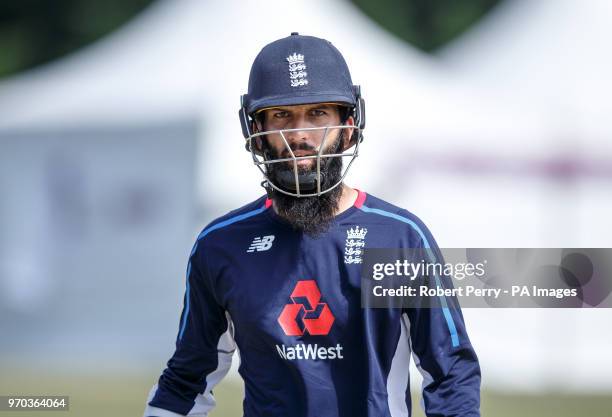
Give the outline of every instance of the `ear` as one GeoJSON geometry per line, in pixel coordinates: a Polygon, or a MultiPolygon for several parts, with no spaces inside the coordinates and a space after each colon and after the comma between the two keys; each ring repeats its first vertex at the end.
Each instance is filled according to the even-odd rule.
{"type": "MultiPolygon", "coordinates": [[[[354,144],[353,137],[353,132],[356,131],[352,128],[344,128],[343,143],[342,150],[343,152],[354,144]]],[[[349,116],[345,122],[344,125],[348,125],[353,126],[355,125],[355,121],[353,117],[354,116],[349,116]]]]}
{"type": "MultiPolygon", "coordinates": [[[[255,152],[256,153],[261,155],[263,150],[263,139],[265,139],[261,136],[257,136],[259,137],[254,138],[252,144],[253,147],[255,152]]],[[[256,118],[257,119],[253,120],[251,126],[253,133],[258,133],[263,131],[263,126],[261,125],[261,121],[256,118]]]]}
{"type": "Polygon", "coordinates": [[[261,112],[261,113],[253,115],[252,118],[252,122],[253,130],[256,132],[261,132],[265,130],[264,121],[265,123],[265,112],[261,112]]]}

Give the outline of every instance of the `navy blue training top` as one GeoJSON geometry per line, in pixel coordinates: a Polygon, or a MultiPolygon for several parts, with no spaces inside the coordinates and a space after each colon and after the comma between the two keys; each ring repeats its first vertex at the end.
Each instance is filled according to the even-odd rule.
{"type": "Polygon", "coordinates": [[[330,229],[316,239],[293,229],[273,211],[270,200],[263,197],[212,222],[198,236],[188,263],[186,292],[175,352],[150,394],[145,416],[206,416],[215,404],[212,389],[228,371],[233,353],[238,348],[240,359],[239,372],[245,382],[244,417],[388,417],[409,416],[412,408],[409,381],[409,362],[411,355],[423,376],[423,405],[427,416],[479,416],[480,388],[480,370],[478,360],[467,335],[462,315],[455,299],[447,298],[448,308],[400,309],[361,308],[360,280],[362,256],[365,248],[427,247],[442,257],[430,232],[416,216],[407,211],[361,191],[354,205],[336,217],[330,229]]]}

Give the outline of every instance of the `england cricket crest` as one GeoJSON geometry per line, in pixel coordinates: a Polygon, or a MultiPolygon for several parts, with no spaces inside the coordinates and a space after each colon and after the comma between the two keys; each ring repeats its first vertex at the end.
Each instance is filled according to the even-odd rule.
{"type": "Polygon", "coordinates": [[[344,260],[346,264],[362,264],[362,257],[365,245],[365,237],[367,233],[367,229],[362,227],[356,226],[347,230],[347,235],[345,243],[344,260]]]}
{"type": "Polygon", "coordinates": [[[296,87],[308,85],[308,81],[307,77],[306,66],[304,59],[304,55],[295,53],[294,53],[286,58],[288,62],[290,83],[292,87],[296,87]]]}

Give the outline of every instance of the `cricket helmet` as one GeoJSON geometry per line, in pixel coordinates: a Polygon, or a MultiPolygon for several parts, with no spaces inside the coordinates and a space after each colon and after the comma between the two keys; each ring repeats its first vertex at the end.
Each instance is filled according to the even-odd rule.
{"type": "Polygon", "coordinates": [[[250,73],[247,94],[242,95],[239,116],[246,149],[251,152],[253,160],[265,177],[264,186],[273,188],[283,193],[297,197],[317,196],[327,192],[341,184],[358,152],[359,145],[363,138],[362,132],[365,127],[365,105],[358,85],[353,85],[347,64],[340,52],[329,41],[311,36],[304,36],[294,32],[289,36],[270,43],[263,48],[254,60],[250,73]],[[259,113],[263,110],[280,106],[304,105],[318,103],[332,103],[341,106],[341,125],[278,130],[259,131],[256,121],[259,113]],[[316,155],[296,157],[290,147],[284,134],[297,130],[318,130],[324,137],[316,155]],[[326,154],[323,150],[328,131],[352,129],[351,146],[352,152],[346,152],[326,154]],[[254,145],[256,137],[264,139],[268,134],[277,134],[281,136],[290,155],[289,158],[274,158],[254,145]],[[349,157],[350,161],[344,169],[339,181],[322,189],[321,184],[321,175],[330,159],[349,157]],[[293,172],[280,178],[280,183],[271,180],[268,175],[273,164],[293,162],[293,172]],[[297,161],[301,159],[316,159],[315,171],[306,173],[298,171],[297,161]],[[345,123],[352,116],[355,124],[349,125],[345,123]]]}

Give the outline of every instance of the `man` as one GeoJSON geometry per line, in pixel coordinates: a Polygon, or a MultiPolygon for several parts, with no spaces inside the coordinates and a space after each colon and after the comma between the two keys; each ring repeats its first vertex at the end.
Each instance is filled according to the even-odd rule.
{"type": "Polygon", "coordinates": [[[240,373],[245,383],[244,416],[313,417],[385,417],[408,416],[411,412],[408,366],[411,352],[424,377],[424,408],[429,416],[479,416],[480,369],[458,308],[361,308],[360,273],[365,248],[429,248],[439,255],[435,241],[423,223],[411,213],[344,184],[343,159],[355,159],[365,124],[365,110],[358,86],[353,86],[347,65],[339,51],[326,40],[295,34],[267,45],[255,59],[250,73],[248,93],[242,97],[240,116],[247,149],[264,175],[267,195],[210,223],[198,236],[188,262],[186,295],[174,354],[149,396],[145,416],[206,416],[215,405],[212,390],[229,369],[233,352],[238,348],[240,355],[240,373]]]}

